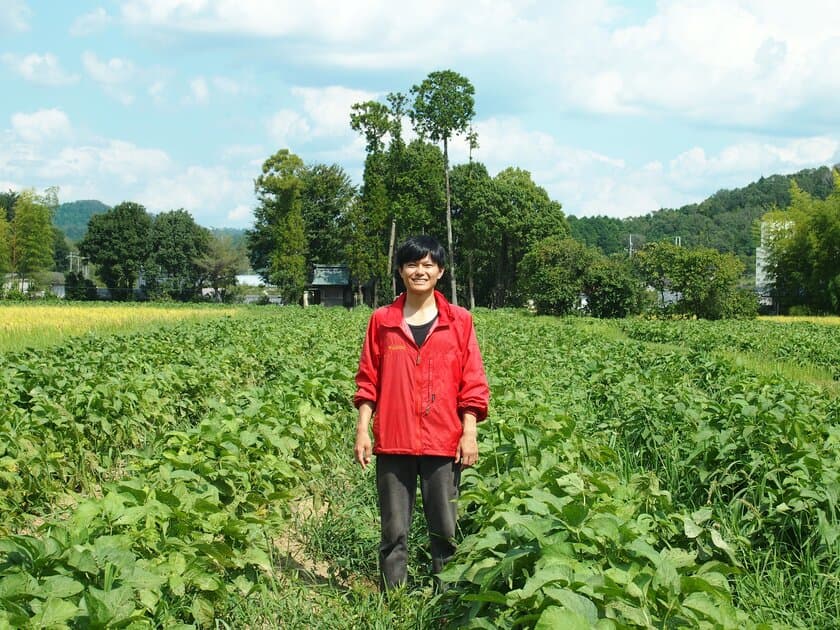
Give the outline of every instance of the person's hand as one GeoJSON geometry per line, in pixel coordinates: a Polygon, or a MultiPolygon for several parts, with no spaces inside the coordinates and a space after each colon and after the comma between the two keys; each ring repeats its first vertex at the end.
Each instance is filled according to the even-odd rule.
{"type": "Polygon", "coordinates": [[[459,443],[456,453],[455,462],[467,467],[474,465],[478,460],[478,452],[477,435],[474,428],[470,430],[465,428],[459,443]]]}
{"type": "Polygon", "coordinates": [[[365,431],[357,431],[355,445],[354,449],[356,461],[360,464],[363,470],[365,469],[370,462],[372,454],[372,445],[370,437],[366,429],[365,431]]]}

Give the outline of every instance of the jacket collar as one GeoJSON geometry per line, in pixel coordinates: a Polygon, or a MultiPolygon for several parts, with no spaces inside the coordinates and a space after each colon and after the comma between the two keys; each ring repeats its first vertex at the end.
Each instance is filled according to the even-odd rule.
{"type": "MultiPolygon", "coordinates": [[[[386,308],[384,324],[388,326],[401,327],[404,320],[403,315],[403,310],[406,300],[406,293],[403,292],[389,305],[384,308],[386,308]]],[[[438,316],[437,325],[448,325],[452,319],[451,306],[442,293],[435,289],[434,295],[438,312],[438,316]]]]}

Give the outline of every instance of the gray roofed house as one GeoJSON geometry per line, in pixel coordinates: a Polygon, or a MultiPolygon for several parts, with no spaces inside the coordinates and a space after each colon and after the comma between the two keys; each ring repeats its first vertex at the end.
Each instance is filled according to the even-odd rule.
{"type": "Polygon", "coordinates": [[[306,287],[310,295],[309,304],[320,304],[324,306],[352,306],[352,295],[349,268],[345,265],[324,265],[316,264],[313,268],[311,283],[306,287]]]}

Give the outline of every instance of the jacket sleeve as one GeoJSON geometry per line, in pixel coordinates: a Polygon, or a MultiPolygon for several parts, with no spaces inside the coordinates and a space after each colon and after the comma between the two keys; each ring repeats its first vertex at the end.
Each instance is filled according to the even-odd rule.
{"type": "Polygon", "coordinates": [[[364,402],[369,402],[376,406],[379,380],[380,351],[378,341],[376,314],[374,313],[370,318],[362,348],[358,369],[355,379],[357,388],[353,400],[354,405],[357,409],[364,402]]]}
{"type": "Polygon", "coordinates": [[[477,421],[483,421],[487,416],[490,392],[471,316],[468,315],[468,319],[462,324],[468,333],[468,339],[462,360],[462,377],[459,386],[458,399],[457,403],[459,417],[468,411],[476,415],[477,421]]]}

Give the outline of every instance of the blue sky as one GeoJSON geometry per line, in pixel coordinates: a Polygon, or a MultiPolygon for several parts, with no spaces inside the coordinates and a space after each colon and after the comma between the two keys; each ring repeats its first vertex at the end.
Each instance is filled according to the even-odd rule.
{"type": "MultiPolygon", "coordinates": [[[[352,103],[410,89],[434,69],[454,69],[475,84],[479,150],[474,154],[493,174],[510,165],[524,168],[572,215],[632,216],[700,200],[719,189],[745,185],[761,176],[840,162],[840,63],[840,4],[833,0],[704,0],[672,2],[426,1],[152,0],[94,1],[0,0],[0,190],[60,186],[60,200],[99,199],[109,204],[137,200],[153,212],[185,207],[202,225],[248,227],[252,221],[253,183],[262,162],[279,148],[289,148],[309,163],[339,163],[360,183],[365,145],[347,124],[352,103]]],[[[453,145],[454,162],[467,159],[463,143],[453,145]]]]}

